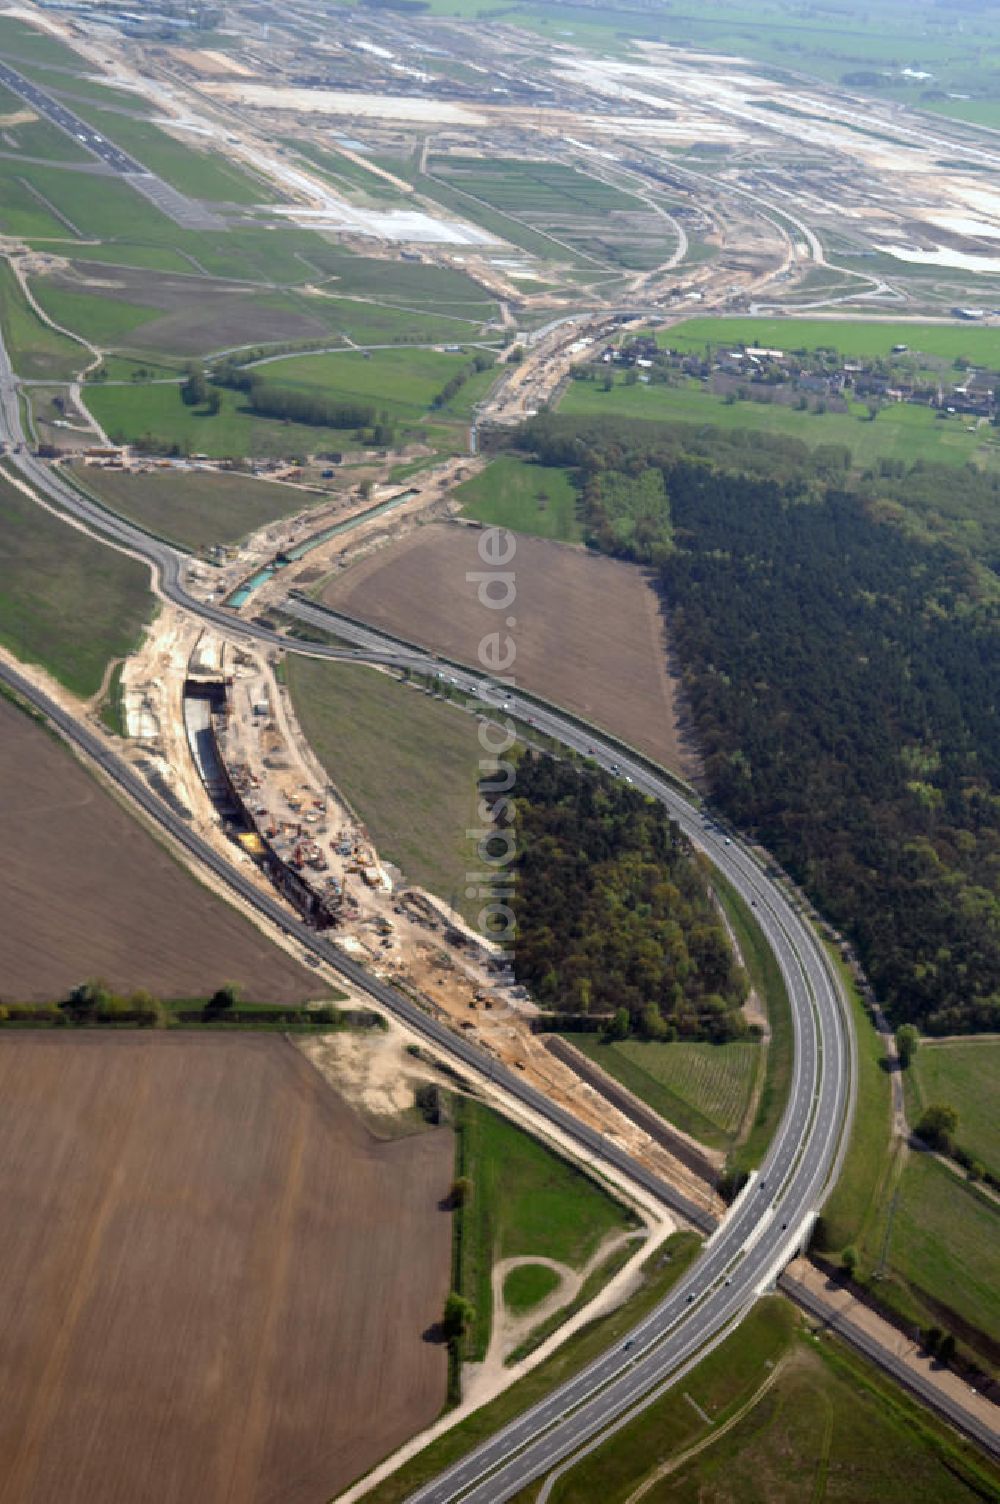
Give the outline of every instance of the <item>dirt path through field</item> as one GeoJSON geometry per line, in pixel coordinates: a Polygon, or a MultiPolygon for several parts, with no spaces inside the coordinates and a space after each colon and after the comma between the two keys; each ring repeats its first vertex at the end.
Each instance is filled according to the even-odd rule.
{"type": "MultiPolygon", "coordinates": [[[[493,1320],[489,1346],[484,1360],[478,1364],[467,1364],[463,1372],[463,1403],[474,1407],[486,1403],[509,1384],[512,1373],[506,1361],[533,1331],[553,1314],[573,1301],[591,1274],[610,1258],[616,1250],[635,1240],[635,1233],[609,1233],[582,1268],[576,1270],[561,1262],[546,1257],[512,1256],[495,1262],[491,1276],[493,1320]],[[504,1298],[504,1284],[510,1271],[523,1265],[542,1265],[560,1276],[561,1283],[552,1293],[527,1313],[518,1315],[508,1311],[504,1298]]],[[[610,1311],[627,1299],[637,1284],[633,1258],[607,1282],[594,1303],[587,1307],[587,1320],[591,1320],[596,1310],[610,1311]]],[[[648,1251],[644,1241],[640,1248],[644,1258],[648,1251]]]]}

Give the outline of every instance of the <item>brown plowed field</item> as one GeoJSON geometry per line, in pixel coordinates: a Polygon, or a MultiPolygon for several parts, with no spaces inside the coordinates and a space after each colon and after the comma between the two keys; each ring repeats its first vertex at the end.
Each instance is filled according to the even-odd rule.
{"type": "MultiPolygon", "coordinates": [[[[640,568],[549,540],[517,535],[515,556],[505,568],[514,572],[516,625],[510,632],[517,651],[512,673],[517,683],[596,723],[686,776],[696,771],[696,760],[684,744],[678,726],[675,683],[668,670],[666,637],[656,592],[640,568]]],[[[481,531],[442,523],[417,529],[394,544],[354,564],[328,587],[322,599],[335,608],[474,666],[480,641],[486,633],[506,632],[506,611],[485,608],[477,599],[477,584],[466,581],[466,572],[487,570],[477,551],[481,531]]]]}
{"type": "Polygon", "coordinates": [[[3,860],[0,866],[0,998],[9,1001],[57,1000],[79,981],[101,976],[117,991],[145,988],[161,997],[205,997],[228,979],[239,981],[252,1001],[302,1002],[324,991],[313,975],[274,945],[228,905],[187,874],[156,840],[113,799],[66,750],[8,702],[0,698],[0,786],[3,814],[3,860]]]}
{"type": "Polygon", "coordinates": [[[450,1188],[453,1135],[442,1129],[384,1145],[371,1137],[300,1053],[282,1041],[258,1037],[8,1034],[0,1038],[0,1202],[3,1206],[0,1303],[0,1504],[320,1504],[437,1415],[446,1390],[446,1350],[422,1336],[439,1317],[450,1278],[450,1216],[438,1207],[450,1188]]]}

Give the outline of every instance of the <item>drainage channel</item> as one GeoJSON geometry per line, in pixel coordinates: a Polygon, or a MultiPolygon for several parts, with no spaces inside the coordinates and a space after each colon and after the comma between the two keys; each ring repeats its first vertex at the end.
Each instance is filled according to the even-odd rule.
{"type": "Polygon", "coordinates": [[[283,551],[238,586],[222,603],[233,609],[240,609],[260,587],[272,579],[283,568],[302,559],[305,555],[334,537],[344,533],[411,500],[419,493],[415,489],[409,489],[393,496],[351,517],[324,529],[291,548],[283,551]]]}

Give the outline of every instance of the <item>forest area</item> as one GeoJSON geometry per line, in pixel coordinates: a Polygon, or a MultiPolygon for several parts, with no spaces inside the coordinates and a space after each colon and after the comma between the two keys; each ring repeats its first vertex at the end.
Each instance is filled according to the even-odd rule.
{"type": "Polygon", "coordinates": [[[912,1022],[933,1034],[996,1030],[1000,1025],[1000,591],[997,519],[1000,489],[992,477],[920,466],[857,473],[845,452],[807,449],[796,441],[674,425],[593,421],[542,414],[518,438],[544,462],[571,465],[579,488],[585,537],[589,545],[655,568],[713,795],[731,819],[773,851],[828,918],[852,936],[879,995],[895,1023],[912,1022]]]}
{"type": "Polygon", "coordinates": [[[517,854],[511,902],[516,917],[515,972],[542,1007],[580,1015],[604,1015],[615,1038],[634,1032],[650,1040],[701,1039],[719,1042],[744,1036],[748,1028],[740,1011],[748,986],[711,899],[707,877],[691,845],[661,805],[592,766],[584,768],[527,753],[519,759],[513,797],[497,802],[496,812],[505,828],[512,826],[517,854]]]}

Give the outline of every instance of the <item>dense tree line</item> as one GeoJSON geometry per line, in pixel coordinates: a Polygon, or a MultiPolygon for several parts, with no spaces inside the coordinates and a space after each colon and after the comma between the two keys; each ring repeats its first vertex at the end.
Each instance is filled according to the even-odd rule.
{"type": "Polygon", "coordinates": [[[280,386],[267,381],[260,373],[229,361],[218,364],[212,371],[210,379],[213,384],[244,392],[250,409],[259,415],[311,426],[321,426],[339,429],[364,429],[385,421],[371,404],[330,398],[314,390],[280,386]]]}
{"type": "Polygon", "coordinates": [[[468,364],[460,368],[449,380],[432,401],[431,405],[435,410],[443,408],[453,399],[472,376],[491,368],[495,362],[495,357],[491,352],[479,351],[468,364]]]}
{"type": "Polygon", "coordinates": [[[668,614],[712,789],[729,816],[763,841],[803,884],[824,913],[852,934],[877,990],[897,1023],[911,1020],[937,1033],[1000,1028],[1000,609],[994,563],[996,480],[924,467],[854,476],[830,454],[809,456],[756,435],[753,461],[733,436],[639,424],[610,427],[546,417],[530,426],[539,457],[577,465],[589,535],[598,546],[658,565],[668,614]],[[625,537],[608,516],[622,494],[622,475],[636,487],[647,468],[658,471],[663,487],[662,522],[625,537]],[[965,493],[982,550],[976,559],[962,545],[965,493]]]}
{"type": "Polygon", "coordinates": [[[748,986],[709,895],[707,879],[687,839],[660,804],[595,769],[585,770],[541,756],[524,756],[518,765],[512,816],[517,851],[513,903],[516,920],[514,972],[544,1007],[577,1013],[623,1014],[619,1025],[653,1038],[732,1039],[746,1031],[740,1010],[748,986]]]}

